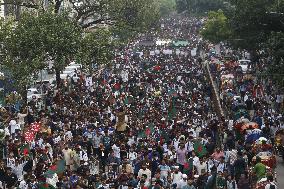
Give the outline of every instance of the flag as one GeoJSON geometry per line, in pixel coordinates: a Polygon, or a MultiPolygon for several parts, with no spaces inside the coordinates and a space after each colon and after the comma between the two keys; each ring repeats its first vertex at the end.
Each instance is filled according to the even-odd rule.
{"type": "Polygon", "coordinates": [[[38,132],[39,131],[41,127],[41,123],[39,122],[35,122],[31,124],[31,128],[30,129],[35,132],[38,132]]]}
{"type": "Polygon", "coordinates": [[[120,90],[121,86],[119,83],[117,83],[113,85],[115,91],[116,90],[120,90]]]}
{"type": "Polygon", "coordinates": [[[175,106],[175,99],[173,98],[171,98],[171,100],[168,111],[168,119],[171,120],[176,116],[177,110],[175,106]]]}
{"type": "Polygon", "coordinates": [[[23,144],[20,148],[20,154],[24,156],[25,157],[33,155],[31,153],[29,144],[23,144]]]}
{"type": "Polygon", "coordinates": [[[39,185],[39,189],[54,189],[56,188],[52,185],[47,183],[40,183],[39,185]]]}
{"type": "Polygon", "coordinates": [[[125,99],[124,103],[125,105],[132,104],[134,100],[133,96],[127,96],[125,99]]]}
{"type": "Polygon", "coordinates": [[[150,136],[154,131],[154,126],[155,125],[151,124],[148,126],[139,133],[138,132],[138,137],[141,138],[145,138],[150,136]]]}
{"type": "Polygon", "coordinates": [[[34,137],[34,132],[32,131],[27,131],[24,133],[24,137],[27,142],[32,142],[33,141],[35,136],[34,137]]]}
{"type": "Polygon", "coordinates": [[[194,150],[197,156],[200,157],[201,157],[207,154],[207,151],[205,147],[201,142],[198,141],[194,143],[194,150]]]}
{"type": "Polygon", "coordinates": [[[193,158],[191,158],[187,160],[184,165],[184,174],[190,175],[192,173],[193,169],[193,158]]]}
{"type": "Polygon", "coordinates": [[[161,70],[161,66],[157,65],[156,66],[155,65],[153,69],[155,70],[153,71],[159,72],[161,70]]]}
{"type": "Polygon", "coordinates": [[[175,90],[171,89],[168,93],[169,96],[171,97],[175,97],[175,99],[178,95],[178,94],[175,90]]]}
{"type": "Polygon", "coordinates": [[[45,177],[52,177],[52,175],[56,173],[59,174],[63,173],[65,170],[65,160],[59,160],[56,164],[51,166],[48,170],[49,171],[47,171],[44,173],[45,177]]]}

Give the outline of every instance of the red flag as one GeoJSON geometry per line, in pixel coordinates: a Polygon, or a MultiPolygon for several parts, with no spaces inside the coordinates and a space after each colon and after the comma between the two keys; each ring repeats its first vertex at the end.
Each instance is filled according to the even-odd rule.
{"type": "Polygon", "coordinates": [[[40,130],[41,126],[40,122],[35,122],[31,124],[31,130],[35,132],[38,132],[40,130]]]}
{"type": "Polygon", "coordinates": [[[27,131],[24,135],[24,137],[27,142],[32,142],[34,139],[34,132],[32,131],[27,131]]]}
{"type": "Polygon", "coordinates": [[[115,90],[119,90],[120,89],[120,85],[121,84],[118,83],[114,84],[114,88],[115,90]]]}
{"type": "Polygon", "coordinates": [[[161,70],[161,66],[157,65],[154,67],[155,72],[156,71],[160,71],[161,70]]]}

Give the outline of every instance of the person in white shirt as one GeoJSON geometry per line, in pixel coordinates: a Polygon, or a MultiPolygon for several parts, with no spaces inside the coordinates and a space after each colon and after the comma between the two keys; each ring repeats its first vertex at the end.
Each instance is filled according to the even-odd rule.
{"type": "Polygon", "coordinates": [[[193,164],[195,166],[197,166],[200,162],[199,158],[200,157],[196,156],[195,152],[192,152],[193,164]]]}
{"type": "Polygon", "coordinates": [[[16,124],[18,123],[14,120],[11,120],[9,124],[10,128],[10,134],[14,134],[16,131],[17,130],[21,130],[21,128],[19,124],[16,124]]]}
{"type": "Polygon", "coordinates": [[[187,185],[187,175],[186,174],[182,174],[182,178],[177,184],[177,189],[181,189],[185,186],[187,185]]]}
{"type": "Polygon", "coordinates": [[[179,167],[175,167],[174,171],[171,175],[172,183],[173,187],[174,185],[178,186],[177,185],[182,178],[182,174],[179,170],[179,167]]]}
{"type": "Polygon", "coordinates": [[[226,169],[226,163],[225,165],[224,157],[222,157],[220,162],[218,163],[217,164],[217,172],[222,172],[223,174],[225,167],[226,169]]]}
{"type": "Polygon", "coordinates": [[[139,170],[138,174],[138,178],[141,179],[143,174],[147,175],[147,177],[145,181],[145,182],[149,182],[150,184],[151,178],[151,171],[146,167],[148,166],[144,164],[143,166],[142,164],[142,169],[139,170]]]}
{"type": "Polygon", "coordinates": [[[267,178],[267,179],[269,182],[265,187],[265,189],[278,189],[277,185],[274,181],[274,179],[272,175],[269,175],[267,178]]]}
{"type": "Polygon", "coordinates": [[[201,175],[202,171],[203,172],[207,173],[208,171],[208,166],[206,161],[204,157],[204,159],[201,158],[199,162],[200,163],[197,163],[196,167],[198,175],[201,175]]]}
{"type": "Polygon", "coordinates": [[[20,113],[20,111],[17,115],[18,121],[18,125],[19,123],[21,127],[23,127],[25,123],[25,118],[27,115],[28,114],[20,113]]]}
{"type": "Polygon", "coordinates": [[[7,167],[11,167],[15,166],[15,159],[13,153],[10,153],[8,158],[7,159],[7,167]]]}
{"type": "Polygon", "coordinates": [[[119,159],[120,159],[120,148],[115,144],[113,144],[112,149],[114,153],[114,156],[119,159]]]}
{"type": "Polygon", "coordinates": [[[133,148],[130,148],[130,150],[128,154],[128,158],[129,158],[131,164],[133,164],[133,163],[137,158],[137,152],[135,152],[133,148]]]}
{"type": "Polygon", "coordinates": [[[62,150],[63,156],[64,154],[64,159],[66,163],[67,168],[68,167],[72,164],[72,160],[71,156],[72,150],[66,146],[65,149],[62,150]]]}
{"type": "Polygon", "coordinates": [[[20,164],[19,160],[16,159],[15,164],[15,165],[11,167],[12,169],[12,171],[15,175],[16,173],[17,178],[21,180],[23,179],[23,169],[27,162],[28,161],[25,161],[21,163],[20,164]]]}

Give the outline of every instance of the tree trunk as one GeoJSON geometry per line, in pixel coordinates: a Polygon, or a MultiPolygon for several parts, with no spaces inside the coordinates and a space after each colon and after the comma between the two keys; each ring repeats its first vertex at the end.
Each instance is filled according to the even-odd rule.
{"type": "Polygon", "coordinates": [[[22,98],[22,102],[21,107],[26,107],[27,103],[27,89],[25,84],[21,89],[20,92],[20,94],[22,98]]]}
{"type": "Polygon", "coordinates": [[[60,71],[60,69],[59,68],[55,68],[56,78],[57,88],[60,88],[61,84],[60,71]]]}

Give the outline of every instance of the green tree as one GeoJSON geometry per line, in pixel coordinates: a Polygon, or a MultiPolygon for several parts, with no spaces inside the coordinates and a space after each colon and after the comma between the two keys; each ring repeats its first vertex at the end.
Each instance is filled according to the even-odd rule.
{"type": "Polygon", "coordinates": [[[181,13],[185,11],[188,11],[189,6],[188,5],[188,1],[190,0],[176,0],[176,8],[178,13],[181,13]]]}
{"type": "Polygon", "coordinates": [[[160,12],[161,16],[166,16],[175,11],[176,9],[176,1],[174,0],[160,0],[160,12]]]}
{"type": "Polygon", "coordinates": [[[60,81],[60,71],[65,67],[68,58],[71,58],[78,51],[81,38],[81,29],[77,24],[73,22],[64,14],[57,15],[49,12],[45,12],[35,16],[28,14],[23,14],[17,23],[12,24],[8,22],[2,22],[2,27],[6,29],[0,31],[2,37],[0,38],[2,45],[1,52],[3,59],[3,63],[4,65],[10,73],[17,86],[21,87],[21,91],[25,91],[25,88],[34,75],[40,70],[46,67],[45,62],[48,60],[53,60],[58,82],[60,81]]]}
{"type": "Polygon", "coordinates": [[[43,36],[41,37],[42,47],[47,59],[51,58],[52,61],[54,61],[54,68],[56,72],[56,79],[58,84],[60,81],[60,73],[67,64],[69,60],[73,58],[78,51],[80,47],[80,43],[82,36],[82,30],[80,26],[75,22],[70,19],[67,14],[54,14],[49,12],[45,12],[36,17],[30,16],[27,18],[32,20],[30,21],[39,24],[36,26],[43,36]]]}
{"type": "Polygon", "coordinates": [[[176,5],[177,10],[180,14],[180,12],[188,11],[189,14],[202,15],[210,11],[216,11],[220,9],[223,9],[225,6],[226,1],[222,0],[183,0],[176,0],[177,7],[176,5]]]}
{"type": "Polygon", "coordinates": [[[284,33],[282,32],[272,32],[271,36],[269,39],[267,47],[268,47],[272,56],[273,57],[271,62],[268,66],[268,68],[267,73],[268,73],[270,78],[277,82],[278,85],[284,87],[284,76],[283,78],[284,72],[284,59],[283,61],[284,53],[284,33]]]}
{"type": "Polygon", "coordinates": [[[216,12],[213,11],[209,12],[208,17],[208,19],[204,27],[201,31],[201,35],[206,39],[214,43],[218,43],[222,41],[224,41],[230,38],[231,32],[227,17],[224,14],[222,10],[220,10],[216,12]]]}
{"type": "Polygon", "coordinates": [[[24,8],[29,8],[28,12],[33,9],[38,11],[42,11],[51,10],[57,14],[62,12],[62,10],[69,13],[69,16],[76,20],[82,28],[91,28],[96,27],[103,25],[113,26],[118,24],[121,25],[120,21],[127,25],[134,26],[142,26],[144,27],[153,24],[150,22],[156,21],[156,17],[159,12],[159,0],[94,0],[47,0],[49,1],[39,0],[30,1],[24,0],[5,0],[1,5],[7,5],[17,7],[21,7],[24,12],[24,8]],[[43,2],[47,2],[46,4],[43,2]]]}
{"type": "Polygon", "coordinates": [[[112,39],[112,35],[110,31],[102,28],[95,31],[86,33],[85,34],[81,42],[80,48],[78,53],[77,56],[77,61],[89,68],[89,72],[92,73],[92,66],[94,63],[100,65],[109,65],[112,60],[114,56],[114,48],[116,45],[115,43],[116,41],[112,39]]]}

